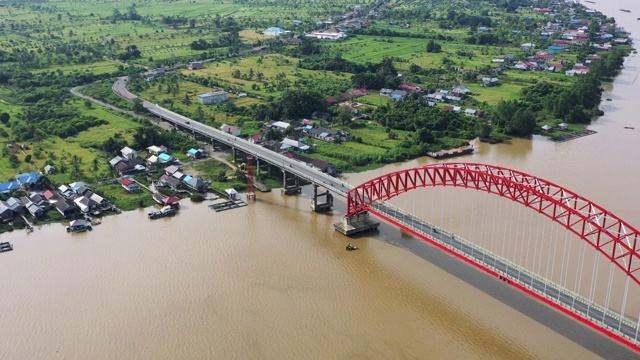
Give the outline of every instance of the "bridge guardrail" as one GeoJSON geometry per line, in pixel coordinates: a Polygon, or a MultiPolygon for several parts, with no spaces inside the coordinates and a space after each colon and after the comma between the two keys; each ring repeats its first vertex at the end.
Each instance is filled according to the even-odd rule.
{"type": "Polygon", "coordinates": [[[424,235],[457,253],[515,281],[520,285],[542,296],[567,309],[577,313],[595,323],[617,333],[631,341],[637,342],[637,336],[639,328],[638,323],[621,314],[604,307],[545,278],[524,268],[517,264],[464,239],[425,220],[419,218],[389,203],[382,201],[378,201],[371,204],[372,207],[384,214],[391,217],[396,221],[424,235]],[[450,243],[413,226],[417,223],[421,223],[425,227],[436,230],[441,234],[452,239],[450,243]],[[635,337],[620,331],[622,324],[636,331],[635,337]],[[573,300],[571,306],[559,300],[562,295],[573,300]],[[534,281],[546,285],[542,291],[533,286],[534,281]],[[509,268],[515,270],[519,276],[515,279],[507,272],[509,268]],[[614,321],[618,324],[617,328],[611,326],[605,321],[606,317],[614,321]],[[495,266],[497,261],[506,265],[506,272],[495,266]],[[471,254],[464,252],[462,244],[473,250],[471,254]],[[521,274],[531,279],[530,283],[521,281],[521,274]],[[576,307],[576,301],[583,304],[586,311],[576,307]],[[557,296],[551,296],[547,290],[547,287],[554,290],[557,296]],[[485,260],[485,256],[496,260],[491,264],[485,260]],[[453,245],[453,239],[462,245],[457,248],[453,245]],[[601,316],[593,316],[593,312],[600,312],[601,316]],[[474,256],[473,251],[484,256],[474,256]],[[381,209],[384,206],[388,211],[381,209]],[[411,221],[404,220],[411,219],[411,221]]]}

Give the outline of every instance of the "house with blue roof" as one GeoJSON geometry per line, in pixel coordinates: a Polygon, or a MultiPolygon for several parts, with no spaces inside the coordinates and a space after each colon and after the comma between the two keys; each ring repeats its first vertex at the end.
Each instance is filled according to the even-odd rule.
{"type": "Polygon", "coordinates": [[[161,153],[157,155],[157,157],[160,163],[165,164],[169,163],[174,161],[175,159],[174,157],[166,153],[161,153]]]}
{"type": "Polygon", "coordinates": [[[25,189],[31,186],[36,183],[41,176],[38,172],[27,172],[29,173],[25,173],[16,175],[16,178],[17,182],[21,188],[25,189]]]}
{"type": "Polygon", "coordinates": [[[20,188],[19,184],[16,181],[12,180],[11,181],[5,182],[1,182],[0,185],[0,193],[8,193],[13,190],[16,190],[20,188]]]}
{"type": "Polygon", "coordinates": [[[204,152],[200,149],[196,149],[192,148],[187,152],[187,156],[194,157],[195,159],[199,159],[202,157],[203,153],[204,152]]]}
{"type": "Polygon", "coordinates": [[[184,183],[190,188],[199,192],[202,192],[206,190],[207,186],[207,185],[202,179],[195,177],[188,176],[183,179],[184,183]],[[189,179],[187,182],[186,178],[188,177],[189,179]]]}

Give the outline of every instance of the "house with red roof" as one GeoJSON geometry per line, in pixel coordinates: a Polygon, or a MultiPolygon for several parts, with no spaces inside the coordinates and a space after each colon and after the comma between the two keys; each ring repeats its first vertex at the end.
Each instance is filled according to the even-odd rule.
{"type": "Polygon", "coordinates": [[[423,89],[421,87],[417,86],[407,83],[403,83],[403,84],[399,86],[400,89],[408,91],[419,92],[423,91],[423,89]]]}
{"type": "Polygon", "coordinates": [[[141,190],[137,183],[131,179],[127,178],[124,178],[119,181],[122,187],[129,192],[134,193],[139,193],[141,190]]]}
{"type": "Polygon", "coordinates": [[[533,59],[539,61],[543,61],[552,60],[555,58],[554,55],[541,53],[542,54],[537,54],[533,56],[533,59]]]}

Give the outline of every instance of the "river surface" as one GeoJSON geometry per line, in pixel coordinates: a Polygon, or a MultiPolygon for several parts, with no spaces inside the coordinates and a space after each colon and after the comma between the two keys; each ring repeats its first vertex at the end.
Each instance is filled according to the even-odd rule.
{"type": "MultiPolygon", "coordinates": [[[[508,359],[563,359],[630,358],[636,354],[494,279],[383,223],[377,235],[350,240],[332,230],[345,207],[339,200],[332,214],[317,214],[310,212],[308,190],[301,196],[285,197],[277,191],[258,195],[258,201],[245,208],[216,213],[202,204],[196,205],[185,200],[178,216],[152,221],[146,218],[147,209],[108,217],[90,233],[69,235],[60,224],[43,226],[30,234],[19,232],[0,235],[0,240],[13,242],[16,250],[0,255],[0,359],[508,359]],[[362,250],[346,253],[343,247],[351,240],[362,250]]],[[[476,144],[477,153],[457,160],[493,164],[521,170],[562,185],[609,209],[637,228],[640,174],[637,149],[640,142],[640,81],[636,81],[640,65],[637,55],[628,57],[623,71],[602,97],[613,100],[601,103],[605,114],[590,126],[597,134],[559,144],[538,137],[499,145],[476,144]],[[624,126],[635,126],[637,130],[625,130],[624,126]]],[[[614,17],[637,37],[640,33],[640,3],[629,1],[611,0],[588,4],[614,17]],[[631,9],[631,13],[619,12],[619,8],[631,9]]],[[[347,181],[354,185],[387,172],[433,162],[426,158],[349,176],[347,181]]]]}

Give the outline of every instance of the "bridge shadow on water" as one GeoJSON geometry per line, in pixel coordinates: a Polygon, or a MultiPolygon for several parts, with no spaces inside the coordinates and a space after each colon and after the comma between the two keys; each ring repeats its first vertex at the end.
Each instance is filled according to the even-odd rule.
{"type": "Polygon", "coordinates": [[[359,235],[360,238],[369,237],[403,249],[425,260],[495,299],[598,355],[606,359],[640,359],[640,354],[597,331],[592,329],[546,304],[455,257],[419,238],[397,228],[383,220],[378,231],[359,235]]]}

